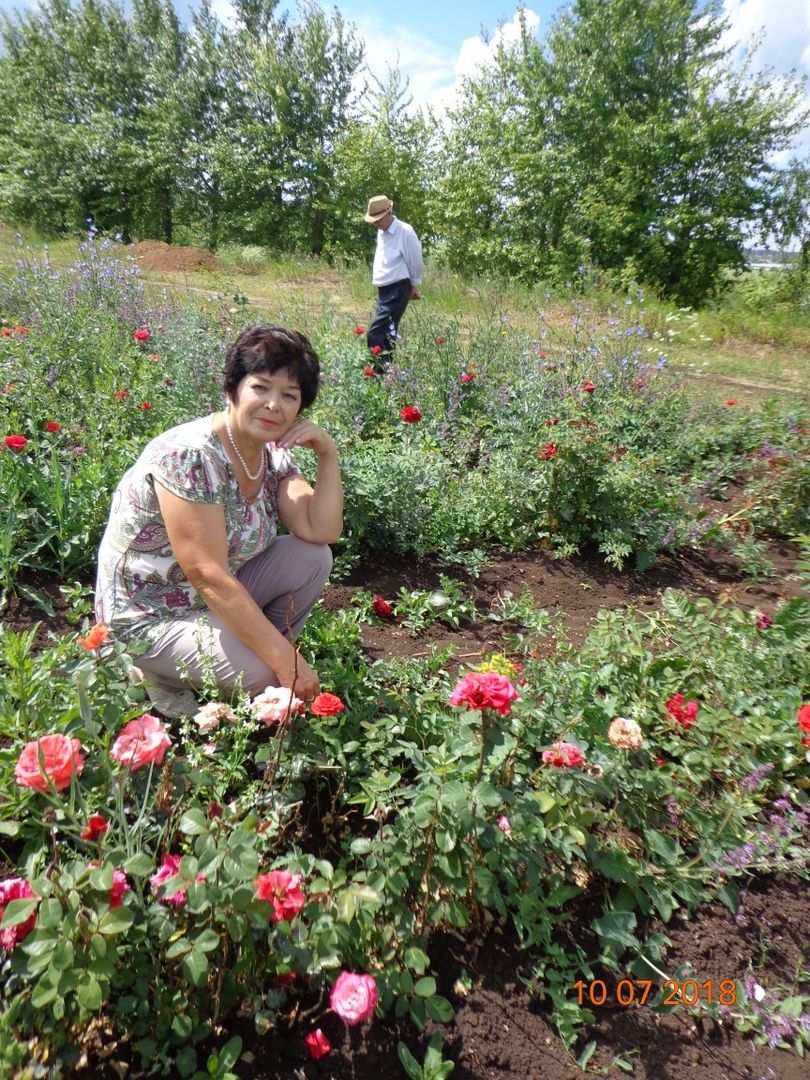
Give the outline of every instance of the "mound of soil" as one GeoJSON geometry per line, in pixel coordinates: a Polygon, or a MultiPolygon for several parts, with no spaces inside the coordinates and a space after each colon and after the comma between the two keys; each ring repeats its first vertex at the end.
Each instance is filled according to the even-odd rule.
{"type": "Polygon", "coordinates": [[[158,240],[147,240],[136,244],[133,249],[134,256],[143,269],[154,271],[184,272],[213,271],[219,269],[219,263],[214,254],[206,249],[190,246],[174,246],[158,240]]]}

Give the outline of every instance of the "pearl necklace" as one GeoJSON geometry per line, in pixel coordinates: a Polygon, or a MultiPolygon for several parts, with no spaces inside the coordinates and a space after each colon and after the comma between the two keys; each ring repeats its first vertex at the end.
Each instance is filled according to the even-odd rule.
{"type": "Polygon", "coordinates": [[[250,472],[234,438],[230,425],[226,416],[225,421],[225,427],[231,445],[248,479],[255,482],[264,474],[266,467],[266,455],[263,447],[261,462],[259,470],[254,474],[250,472]]]}

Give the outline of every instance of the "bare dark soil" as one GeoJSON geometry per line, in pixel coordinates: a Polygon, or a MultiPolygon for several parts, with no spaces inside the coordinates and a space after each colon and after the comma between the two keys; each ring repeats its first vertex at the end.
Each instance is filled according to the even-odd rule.
{"type": "MultiPolygon", "coordinates": [[[[611,991],[604,1005],[594,1009],[596,1020],[569,1056],[558,1037],[542,994],[529,991],[533,957],[520,949],[509,926],[495,923],[465,937],[442,931],[434,936],[430,951],[440,990],[456,1007],[456,1020],[441,1031],[446,1057],[456,1062],[452,1080],[569,1080],[582,1075],[574,1060],[590,1038],[598,1042],[588,1070],[612,1078],[630,1075],[645,1080],[803,1080],[810,1075],[808,1063],[787,1050],[759,1046],[732,1027],[681,1008],[665,1013],[644,1005],[621,1007],[611,991]]],[[[667,587],[770,614],[781,601],[799,593],[792,547],[775,541],[769,549],[775,575],[760,581],[746,580],[735,558],[715,551],[695,552],[665,559],[644,574],[609,569],[596,556],[558,562],[541,549],[518,553],[497,551],[477,579],[469,581],[478,609],[484,616],[506,589],[519,596],[525,587],[580,642],[598,610],[629,605],[653,611],[667,587]]],[[[807,973],[810,950],[810,896],[804,881],[774,875],[753,880],[745,902],[746,921],[741,926],[720,903],[707,906],[691,921],[676,919],[666,927],[652,927],[670,936],[666,972],[676,978],[689,971],[699,983],[741,978],[751,969],[761,985],[790,987],[799,972],[807,973]]],[[[232,1021],[217,1041],[238,1033],[243,1037],[243,1055],[235,1070],[243,1080],[399,1080],[405,1075],[396,1054],[401,1039],[421,1062],[432,1028],[420,1033],[409,1022],[387,1017],[359,1030],[346,1028],[307,990],[292,997],[285,1017],[271,1033],[258,1037],[249,1019],[232,1021]],[[308,1058],[303,1036],[319,1025],[334,1049],[317,1063],[308,1058]]],[[[363,644],[369,658],[426,655],[432,647],[453,646],[458,664],[477,664],[484,655],[502,648],[510,627],[482,619],[455,632],[437,625],[416,638],[394,622],[363,626],[363,644]]],[[[431,589],[438,585],[440,569],[434,565],[373,560],[327,588],[323,602],[328,611],[342,609],[361,586],[392,601],[400,588],[431,589]]],[[[70,629],[57,583],[38,581],[58,612],[55,619],[46,618],[19,598],[3,613],[6,626],[22,629],[42,621],[41,638],[70,629]]],[[[90,1070],[94,1076],[137,1076],[133,1068],[112,1067],[109,1061],[90,1070]]],[[[576,911],[568,933],[577,934],[576,911]]]]}

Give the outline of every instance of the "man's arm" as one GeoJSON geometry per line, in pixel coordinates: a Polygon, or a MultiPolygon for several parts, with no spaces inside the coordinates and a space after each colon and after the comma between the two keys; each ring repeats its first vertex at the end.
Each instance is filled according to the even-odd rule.
{"type": "Polygon", "coordinates": [[[413,229],[410,225],[407,229],[403,229],[403,255],[407,266],[412,287],[412,300],[421,298],[417,288],[422,282],[424,267],[421,244],[413,229]],[[415,290],[418,295],[413,295],[415,290]]]}

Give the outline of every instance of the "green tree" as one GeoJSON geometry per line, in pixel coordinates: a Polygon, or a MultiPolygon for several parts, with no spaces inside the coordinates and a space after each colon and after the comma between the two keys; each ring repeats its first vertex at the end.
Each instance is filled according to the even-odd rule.
{"type": "Polygon", "coordinates": [[[800,108],[800,85],[773,82],[768,72],[753,73],[751,61],[737,69],[722,41],[726,27],[715,1],[704,7],[695,0],[578,0],[557,17],[542,45],[525,30],[515,47],[498,51],[495,69],[469,81],[446,147],[448,192],[461,195],[466,182],[459,163],[466,160],[476,178],[466,177],[471,192],[480,196],[461,221],[447,220],[451,257],[458,259],[487,221],[502,244],[495,268],[533,278],[549,273],[572,273],[579,262],[590,263],[619,281],[642,280],[685,303],[699,302],[718,286],[725,268],[740,266],[749,223],[760,221],[770,201],[773,155],[787,147],[808,116],[800,108]],[[491,138],[501,147],[499,168],[491,138]]]}
{"type": "Polygon", "coordinates": [[[121,8],[114,3],[85,0],[76,9],[66,0],[46,0],[39,10],[18,12],[0,17],[4,51],[0,61],[0,209],[13,219],[30,222],[46,230],[77,228],[91,220],[102,227],[128,229],[131,222],[131,190],[123,179],[137,177],[133,147],[141,90],[140,67],[132,47],[128,23],[121,8]]]}
{"type": "Polygon", "coordinates": [[[390,69],[385,83],[374,80],[365,92],[362,115],[349,120],[335,147],[334,157],[335,191],[331,224],[330,250],[363,257],[371,250],[373,238],[361,219],[370,195],[385,193],[394,200],[396,213],[413,225],[424,244],[429,242],[433,229],[431,217],[434,204],[433,180],[436,173],[437,124],[431,113],[421,110],[415,114],[410,111],[412,100],[399,69],[390,69]]]}

